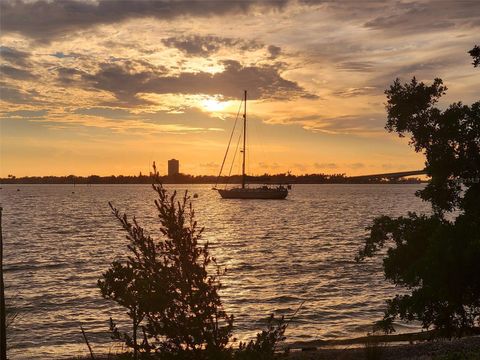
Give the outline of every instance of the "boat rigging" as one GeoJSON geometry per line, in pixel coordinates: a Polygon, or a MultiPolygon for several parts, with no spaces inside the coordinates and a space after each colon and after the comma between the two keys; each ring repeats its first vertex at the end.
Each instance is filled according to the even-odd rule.
{"type": "MultiPolygon", "coordinates": [[[[221,189],[216,186],[213,189],[219,192],[222,198],[233,199],[286,199],[290,185],[282,184],[274,186],[265,185],[258,187],[251,187],[247,186],[246,163],[246,148],[247,126],[247,92],[245,89],[243,103],[244,107],[243,118],[243,147],[241,151],[242,153],[242,166],[241,187],[236,187],[228,189],[227,188],[221,189]]],[[[219,179],[225,163],[234,131],[236,126],[236,121],[232,131],[232,132],[222,164],[218,178],[219,179]]]]}

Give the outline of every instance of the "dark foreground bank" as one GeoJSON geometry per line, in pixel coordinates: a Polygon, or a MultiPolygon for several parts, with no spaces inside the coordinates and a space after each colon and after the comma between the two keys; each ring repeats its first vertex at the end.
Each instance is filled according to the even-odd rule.
{"type": "Polygon", "coordinates": [[[293,360],[350,360],[357,359],[376,360],[376,359],[395,360],[476,360],[480,359],[480,336],[473,336],[464,338],[448,340],[437,340],[413,344],[395,345],[387,345],[384,343],[369,343],[361,345],[352,345],[331,349],[320,348],[308,350],[308,347],[302,351],[292,351],[288,359],[293,360]]]}
{"type": "MultiPolygon", "coordinates": [[[[390,338],[383,342],[361,342],[362,338],[354,339],[345,339],[338,343],[332,342],[324,343],[320,344],[310,343],[310,346],[306,344],[293,345],[288,356],[283,354],[279,355],[276,359],[291,360],[402,360],[480,360],[480,336],[473,336],[448,340],[444,339],[440,339],[415,343],[405,344],[392,343],[390,338]]],[[[109,354],[111,355],[95,355],[95,360],[119,360],[128,359],[128,357],[109,354]]],[[[72,358],[72,360],[90,360],[91,356],[80,357],[72,358]]]]}

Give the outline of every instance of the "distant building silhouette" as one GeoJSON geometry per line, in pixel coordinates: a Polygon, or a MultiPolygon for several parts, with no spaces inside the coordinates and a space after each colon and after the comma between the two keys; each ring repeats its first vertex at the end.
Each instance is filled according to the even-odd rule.
{"type": "Polygon", "coordinates": [[[172,159],[168,161],[168,176],[173,176],[179,174],[179,160],[173,159],[172,159]]]}

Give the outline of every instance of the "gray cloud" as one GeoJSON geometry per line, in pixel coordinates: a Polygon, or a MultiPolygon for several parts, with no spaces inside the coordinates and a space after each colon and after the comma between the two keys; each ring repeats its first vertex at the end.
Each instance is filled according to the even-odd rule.
{"type": "Polygon", "coordinates": [[[432,80],[437,77],[443,77],[444,73],[450,66],[454,66],[463,62],[469,62],[461,52],[452,54],[430,61],[416,62],[401,66],[400,65],[393,71],[387,71],[376,76],[369,80],[369,86],[378,89],[384,89],[391,84],[396,78],[400,78],[403,81],[408,81],[414,76],[421,80],[432,80]]]}
{"type": "Polygon", "coordinates": [[[374,17],[364,23],[366,27],[400,35],[404,35],[407,33],[417,33],[423,31],[434,31],[454,27],[461,25],[466,26],[480,26],[480,2],[476,1],[431,1],[413,2],[403,2],[397,1],[391,2],[389,7],[385,8],[383,12],[374,14],[374,17]]]}
{"type": "Polygon", "coordinates": [[[60,85],[64,86],[68,86],[73,85],[76,83],[78,83],[81,78],[81,76],[86,74],[88,74],[83,71],[73,68],[60,67],[56,69],[57,75],[57,80],[60,85]]]}
{"type": "Polygon", "coordinates": [[[162,40],[162,43],[167,46],[176,48],[189,56],[208,56],[218,51],[224,47],[238,47],[242,50],[253,50],[261,48],[263,46],[254,41],[248,41],[240,39],[228,38],[213,36],[203,36],[194,35],[190,36],[186,36],[172,37],[162,40]]]}
{"type": "Polygon", "coordinates": [[[281,52],[281,48],[277,46],[273,45],[269,45],[267,49],[270,54],[270,59],[277,59],[281,52]]]}
{"type": "Polygon", "coordinates": [[[393,0],[346,1],[312,0],[298,0],[304,5],[321,7],[322,11],[326,12],[335,19],[348,22],[354,19],[368,28],[382,31],[391,36],[402,36],[407,34],[437,31],[459,26],[470,27],[480,27],[480,1],[468,0],[415,0],[411,1],[393,0]]]}
{"type": "Polygon", "coordinates": [[[220,94],[227,98],[238,98],[243,89],[248,89],[250,99],[292,99],[300,97],[316,99],[316,95],[307,92],[295,82],[284,79],[281,75],[278,67],[274,65],[248,66],[243,66],[237,61],[229,60],[222,62],[226,69],[222,72],[213,74],[204,72],[191,73],[187,72],[182,73],[177,76],[170,76],[163,73],[163,69],[156,71],[148,69],[136,72],[132,71],[128,66],[122,63],[102,63],[98,72],[91,74],[75,69],[62,68],[58,69],[58,79],[62,84],[71,85],[112,92],[122,105],[131,106],[150,103],[136,96],[140,93],[172,94],[200,94],[213,95],[220,94]]]}
{"type": "Polygon", "coordinates": [[[337,65],[337,68],[341,70],[351,71],[358,72],[371,72],[373,69],[374,65],[372,62],[366,61],[346,61],[337,65]]]}
{"type": "Polygon", "coordinates": [[[38,77],[28,71],[23,69],[17,68],[7,65],[0,65],[0,72],[3,76],[11,78],[17,80],[32,80],[37,78],[38,77]]]}
{"type": "Polygon", "coordinates": [[[38,104],[41,102],[37,98],[41,96],[36,90],[23,91],[10,85],[2,82],[0,85],[0,100],[11,103],[18,104],[27,104],[31,105],[38,104]]]}
{"type": "Polygon", "coordinates": [[[209,16],[245,13],[256,7],[279,9],[283,8],[289,0],[231,0],[227,1],[209,0],[200,1],[192,0],[188,1],[146,0],[142,1],[130,0],[115,1],[111,0],[85,1],[48,1],[44,0],[34,1],[13,0],[0,2],[0,20],[3,32],[16,32],[40,40],[47,40],[74,31],[100,24],[110,24],[133,18],[151,17],[168,20],[183,16],[209,16]]]}
{"type": "Polygon", "coordinates": [[[135,117],[130,112],[123,109],[114,108],[100,107],[93,107],[89,108],[79,108],[74,110],[73,113],[75,114],[91,116],[96,116],[111,119],[129,119],[135,117]]]}
{"type": "Polygon", "coordinates": [[[49,113],[48,112],[47,110],[17,110],[15,111],[8,111],[0,112],[0,116],[3,118],[7,119],[14,118],[33,119],[37,119],[42,118],[49,113]]]}
{"type": "Polygon", "coordinates": [[[30,55],[29,53],[4,46],[0,46],[0,57],[5,60],[11,63],[12,64],[23,67],[27,66],[29,63],[28,58],[29,60],[30,55]]]}

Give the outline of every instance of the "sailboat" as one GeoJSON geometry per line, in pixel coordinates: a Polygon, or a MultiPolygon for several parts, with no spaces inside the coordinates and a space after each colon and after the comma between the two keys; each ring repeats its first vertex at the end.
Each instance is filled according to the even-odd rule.
{"type": "MultiPolygon", "coordinates": [[[[227,188],[222,189],[214,187],[213,189],[218,191],[222,198],[229,199],[284,199],[287,197],[290,186],[281,184],[274,186],[265,185],[254,187],[247,186],[246,179],[247,181],[246,168],[246,147],[247,125],[247,92],[245,89],[244,94],[243,133],[242,166],[241,186],[227,189],[227,188]]],[[[228,152],[228,147],[225,155],[224,162],[228,152]]],[[[220,172],[219,178],[220,177],[222,169],[220,172]]]]}

